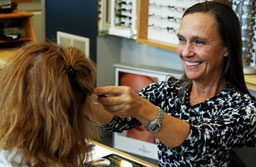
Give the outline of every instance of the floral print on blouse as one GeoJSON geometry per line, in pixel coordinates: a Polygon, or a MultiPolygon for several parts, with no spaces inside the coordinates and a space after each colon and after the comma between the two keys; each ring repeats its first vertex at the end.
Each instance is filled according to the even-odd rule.
{"type": "MultiPolygon", "coordinates": [[[[230,150],[234,147],[249,146],[255,146],[256,140],[256,103],[249,95],[240,93],[231,85],[227,83],[220,93],[213,97],[199,104],[193,105],[189,105],[189,89],[183,90],[183,81],[172,77],[165,81],[151,84],[142,90],[139,95],[160,107],[168,114],[190,123],[190,133],[182,144],[174,148],[170,148],[164,145],[161,141],[157,140],[159,164],[162,167],[213,167],[225,167],[229,165],[230,150]]],[[[142,124],[134,118],[124,118],[114,117],[110,124],[103,126],[103,128],[115,132],[119,132],[133,128],[142,124]]]]}

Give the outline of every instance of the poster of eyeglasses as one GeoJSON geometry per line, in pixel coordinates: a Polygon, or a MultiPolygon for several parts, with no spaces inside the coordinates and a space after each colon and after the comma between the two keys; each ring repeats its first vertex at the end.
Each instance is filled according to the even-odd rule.
{"type": "Polygon", "coordinates": [[[109,34],[124,37],[129,38],[136,39],[137,30],[136,25],[137,27],[137,0],[111,0],[111,22],[109,32],[109,34]]]}
{"type": "MultiPolygon", "coordinates": [[[[167,80],[171,75],[177,78],[181,78],[183,73],[178,71],[173,71],[168,69],[148,67],[144,66],[140,66],[124,64],[114,64],[115,72],[115,86],[128,86],[132,88],[135,92],[139,92],[142,88],[147,86],[149,84],[155,82],[163,81],[167,80]]],[[[127,152],[138,155],[157,160],[157,151],[156,138],[152,134],[145,130],[143,126],[139,126],[130,130],[126,130],[121,133],[114,133],[114,148],[127,152]]]]}
{"type": "Polygon", "coordinates": [[[197,3],[208,1],[206,0],[169,0],[171,1],[163,0],[149,0],[149,4],[148,25],[148,39],[164,42],[176,45],[178,42],[177,34],[181,20],[183,14],[186,9],[191,6],[197,3]]]}

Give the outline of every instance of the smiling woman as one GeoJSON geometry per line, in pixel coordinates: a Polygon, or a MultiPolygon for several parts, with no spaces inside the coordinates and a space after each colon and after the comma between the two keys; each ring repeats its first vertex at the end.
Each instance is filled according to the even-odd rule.
{"type": "Polygon", "coordinates": [[[179,42],[178,47],[178,54],[182,61],[185,69],[186,79],[177,79],[172,77],[165,81],[150,84],[141,90],[138,94],[129,87],[120,87],[110,86],[97,88],[93,91],[96,95],[107,94],[112,94],[112,97],[99,97],[98,101],[102,104],[95,108],[94,114],[99,113],[104,128],[113,131],[120,132],[124,130],[131,129],[142,124],[153,135],[157,138],[159,166],[163,167],[168,166],[184,166],[225,167],[230,166],[230,152],[233,147],[240,146],[255,146],[256,142],[256,104],[255,99],[249,92],[246,87],[244,79],[242,64],[241,30],[239,21],[233,10],[227,5],[211,1],[207,2],[199,3],[187,9],[183,16],[178,33],[179,42]]]}
{"type": "Polygon", "coordinates": [[[178,44],[178,53],[183,63],[186,75],[188,79],[192,80],[194,89],[192,89],[191,95],[197,95],[193,99],[192,97],[190,103],[193,105],[202,102],[206,99],[214,96],[224,88],[225,84],[225,79],[221,77],[224,67],[224,58],[228,56],[227,48],[224,46],[218,33],[217,26],[214,16],[210,13],[206,14],[206,13],[199,12],[191,14],[185,16],[182,20],[178,34],[179,43],[178,44]],[[211,91],[203,92],[195,89],[202,88],[203,85],[211,85],[211,91]]]}

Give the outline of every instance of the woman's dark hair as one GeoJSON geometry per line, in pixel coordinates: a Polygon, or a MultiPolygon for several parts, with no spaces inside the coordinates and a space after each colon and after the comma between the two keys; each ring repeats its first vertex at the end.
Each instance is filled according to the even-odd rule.
{"type": "Polygon", "coordinates": [[[196,4],[191,7],[187,9],[183,15],[183,17],[187,15],[200,12],[212,14],[216,20],[217,30],[222,41],[226,48],[228,52],[228,56],[224,60],[224,66],[223,73],[222,77],[228,82],[235,86],[241,93],[245,93],[250,94],[246,86],[244,78],[242,59],[242,49],[241,32],[241,28],[239,20],[236,15],[232,8],[225,4],[211,1],[212,2],[205,2],[196,4]]]}

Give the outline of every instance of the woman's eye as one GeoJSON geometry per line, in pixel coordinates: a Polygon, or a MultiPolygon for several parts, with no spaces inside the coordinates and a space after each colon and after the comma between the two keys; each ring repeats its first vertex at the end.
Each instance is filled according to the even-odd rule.
{"type": "Polygon", "coordinates": [[[178,37],[179,42],[184,43],[185,43],[185,39],[182,37],[178,37]]]}
{"type": "Polygon", "coordinates": [[[202,45],[206,44],[206,42],[202,40],[197,39],[196,41],[195,39],[195,43],[198,45],[202,45]]]}

